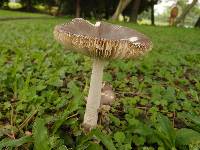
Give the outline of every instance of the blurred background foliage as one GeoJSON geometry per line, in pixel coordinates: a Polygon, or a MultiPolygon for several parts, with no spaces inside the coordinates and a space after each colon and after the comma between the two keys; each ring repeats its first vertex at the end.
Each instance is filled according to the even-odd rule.
{"type": "Polygon", "coordinates": [[[32,12],[36,12],[45,13],[55,16],[60,16],[81,17],[91,19],[97,19],[101,20],[104,19],[108,19],[134,22],[138,22],[143,24],[162,25],[167,25],[169,20],[170,14],[171,9],[176,5],[178,8],[178,16],[184,13],[187,13],[180,20],[177,24],[188,27],[189,26],[194,26],[200,16],[200,2],[197,0],[138,0],[0,0],[0,7],[3,9],[15,10],[32,12]],[[194,3],[188,11],[187,10],[193,2],[194,3]],[[159,7],[164,3],[164,8],[159,7]],[[163,11],[160,13],[159,11],[163,11]]]}

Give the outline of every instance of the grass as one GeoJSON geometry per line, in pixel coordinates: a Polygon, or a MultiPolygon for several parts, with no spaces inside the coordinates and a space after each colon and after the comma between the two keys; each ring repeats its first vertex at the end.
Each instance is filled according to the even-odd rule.
{"type": "Polygon", "coordinates": [[[7,18],[17,18],[21,17],[19,18],[24,17],[33,17],[31,18],[38,17],[50,17],[48,15],[36,13],[30,13],[24,12],[14,11],[4,10],[0,10],[0,19],[7,18]]]}
{"type": "Polygon", "coordinates": [[[199,122],[200,106],[200,30],[196,29],[191,29],[167,27],[140,26],[129,23],[120,23],[121,25],[133,28],[147,35],[152,39],[154,46],[153,50],[149,54],[142,58],[137,60],[117,60],[109,62],[105,69],[104,80],[107,84],[112,84],[116,94],[117,98],[110,111],[99,114],[102,122],[97,129],[88,134],[84,134],[80,128],[83,118],[85,106],[85,101],[88,91],[92,63],[90,58],[77,54],[66,51],[53,39],[53,31],[54,25],[68,21],[65,19],[35,19],[37,20],[9,21],[0,22],[0,114],[0,148],[7,147],[11,149],[16,146],[19,149],[71,149],[112,149],[126,150],[133,149],[199,149],[200,126],[199,122]]]}

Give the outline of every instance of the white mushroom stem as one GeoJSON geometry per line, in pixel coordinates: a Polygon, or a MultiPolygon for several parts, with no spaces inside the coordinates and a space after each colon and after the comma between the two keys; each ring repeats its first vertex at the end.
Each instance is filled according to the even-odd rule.
{"type": "Polygon", "coordinates": [[[103,74],[103,70],[105,62],[105,61],[98,59],[94,59],[93,64],[92,72],[91,77],[89,93],[87,101],[86,107],[83,124],[84,128],[90,129],[94,128],[97,124],[98,118],[98,110],[100,106],[101,94],[102,82],[103,74]]]}

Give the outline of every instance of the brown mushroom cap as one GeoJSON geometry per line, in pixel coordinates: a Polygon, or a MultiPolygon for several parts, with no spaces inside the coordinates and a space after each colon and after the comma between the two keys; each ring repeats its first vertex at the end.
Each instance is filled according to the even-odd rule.
{"type": "Polygon", "coordinates": [[[119,59],[117,58],[125,59],[134,58],[139,56],[152,49],[152,44],[148,37],[132,29],[125,27],[104,22],[98,22],[94,25],[87,21],[83,19],[79,18],[74,18],[71,22],[64,24],[56,26],[54,30],[54,37],[62,44],[67,48],[74,51],[82,53],[88,56],[103,59],[119,59]]]}

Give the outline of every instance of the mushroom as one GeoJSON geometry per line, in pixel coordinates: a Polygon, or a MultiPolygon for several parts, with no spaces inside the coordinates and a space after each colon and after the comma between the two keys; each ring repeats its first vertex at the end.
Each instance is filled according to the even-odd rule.
{"type": "Polygon", "coordinates": [[[102,83],[103,73],[103,69],[106,61],[113,59],[132,59],[142,55],[148,51],[152,49],[152,44],[148,37],[132,29],[125,27],[104,22],[96,22],[95,25],[81,18],[74,18],[71,22],[64,24],[56,26],[54,30],[54,36],[57,41],[65,46],[66,48],[93,58],[93,64],[90,84],[89,93],[86,106],[86,110],[84,116],[83,126],[85,130],[89,130],[89,131],[97,125],[98,115],[98,110],[100,106],[101,94],[102,83]]]}
{"type": "Polygon", "coordinates": [[[115,100],[116,96],[113,90],[111,85],[105,84],[104,84],[101,91],[101,97],[100,104],[103,105],[112,105],[113,101],[115,100]]]}

